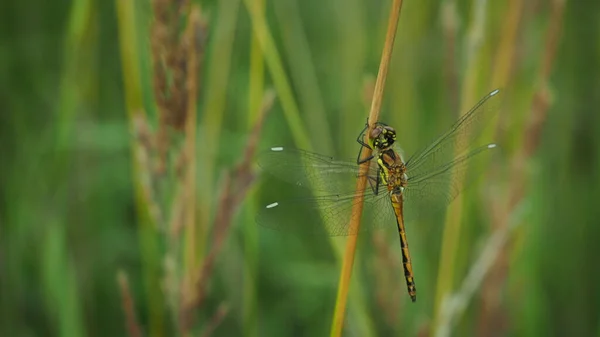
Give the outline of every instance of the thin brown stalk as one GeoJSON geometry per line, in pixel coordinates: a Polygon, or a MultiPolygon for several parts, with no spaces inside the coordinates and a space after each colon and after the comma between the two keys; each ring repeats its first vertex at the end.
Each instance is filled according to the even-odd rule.
{"type": "Polygon", "coordinates": [[[180,37],[179,26],[179,21],[190,9],[190,0],[152,0],[153,14],[150,39],[153,65],[153,83],[154,95],[158,109],[158,124],[157,139],[158,161],[157,172],[161,174],[165,172],[167,168],[166,156],[171,144],[168,135],[169,128],[173,128],[179,131],[183,131],[186,124],[188,98],[189,92],[185,86],[190,73],[188,69],[188,44],[183,41],[186,37],[180,37]]]}
{"type": "MultiPolygon", "coordinates": [[[[140,167],[141,163],[139,159],[140,154],[143,150],[138,141],[132,141],[130,145],[132,162],[132,176],[137,219],[138,223],[140,248],[146,292],[146,307],[148,311],[148,333],[156,335],[161,334],[164,328],[164,321],[163,312],[164,308],[163,299],[160,295],[160,281],[155,277],[160,271],[157,255],[158,242],[155,233],[156,228],[147,199],[143,178],[140,173],[144,174],[144,168],[140,167]]],[[[129,121],[129,128],[132,133],[136,132],[136,119],[140,114],[144,114],[142,88],[140,77],[138,50],[135,46],[138,40],[136,26],[136,11],[135,4],[130,1],[122,1],[116,0],[115,5],[119,27],[119,36],[125,100],[129,121]]]]}
{"type": "MultiPolygon", "coordinates": [[[[196,227],[196,161],[197,115],[198,95],[200,83],[200,64],[203,58],[204,48],[205,25],[201,17],[200,6],[190,4],[189,0],[180,1],[172,0],[153,0],[153,19],[151,29],[151,46],[153,66],[153,78],[154,94],[158,110],[158,126],[154,141],[155,155],[158,159],[153,178],[156,193],[160,193],[156,183],[166,171],[173,172],[178,181],[176,194],[169,208],[164,213],[170,216],[166,229],[168,236],[168,250],[165,257],[165,291],[176,318],[177,314],[180,286],[179,246],[181,229],[185,228],[194,234],[196,227]],[[170,130],[177,134],[179,139],[184,138],[183,146],[173,146],[168,134],[170,130]],[[169,152],[178,154],[175,165],[168,167],[166,159],[169,152]],[[180,33],[179,22],[184,18],[188,21],[184,30],[180,33]]],[[[194,248],[193,241],[184,247],[188,248],[186,259],[192,254],[188,251],[194,248]]],[[[187,240],[194,240],[197,235],[186,235],[187,240]]]]}
{"type": "Polygon", "coordinates": [[[148,206],[149,214],[156,225],[160,226],[163,222],[163,213],[157,200],[156,191],[154,187],[155,178],[151,168],[151,157],[155,149],[154,136],[146,118],[146,112],[142,111],[132,116],[132,123],[134,130],[136,143],[135,150],[136,154],[135,158],[139,166],[139,170],[138,175],[145,200],[148,206]]]}
{"type": "Polygon", "coordinates": [[[208,324],[201,335],[201,337],[209,337],[213,334],[216,329],[222,322],[226,316],[228,314],[229,310],[228,306],[225,304],[221,304],[211,318],[208,324]]]}
{"type": "Polygon", "coordinates": [[[202,18],[199,5],[192,5],[188,19],[188,24],[182,38],[180,50],[188,53],[185,59],[187,72],[185,82],[185,89],[187,101],[186,106],[186,115],[184,128],[185,136],[185,146],[175,164],[176,175],[184,180],[183,186],[186,191],[179,193],[171,207],[171,219],[169,227],[171,237],[178,237],[181,229],[185,226],[192,232],[190,236],[194,237],[195,223],[196,187],[196,163],[197,117],[198,95],[201,77],[200,70],[204,56],[206,31],[206,24],[202,18]]]}
{"type": "MultiPolygon", "coordinates": [[[[382,101],[385,84],[390,62],[399,19],[402,5],[402,0],[394,0],[392,4],[392,8],[390,12],[387,31],[383,50],[369,115],[369,127],[366,134],[369,135],[374,125],[378,120],[382,101]]],[[[348,293],[357,243],[358,235],[348,237],[340,274],[337,297],[330,335],[334,337],[340,336],[342,331],[345,314],[348,293]]],[[[356,201],[352,209],[352,214],[349,226],[356,233],[360,227],[360,220],[362,213],[364,198],[361,193],[357,193],[356,201]]],[[[360,177],[357,181],[356,188],[357,192],[364,191],[367,183],[366,174],[368,169],[368,165],[361,165],[360,170],[360,177]]],[[[362,159],[367,158],[371,155],[371,149],[365,149],[362,159]]]]}
{"type": "Polygon", "coordinates": [[[267,91],[260,116],[256,122],[248,140],[243,159],[232,172],[226,174],[222,190],[223,192],[218,202],[216,217],[215,217],[211,242],[213,243],[208,254],[202,264],[194,274],[196,279],[193,285],[196,291],[182,294],[191,298],[182,298],[182,302],[180,326],[183,333],[187,332],[193,324],[193,318],[194,310],[201,307],[206,296],[207,285],[213,272],[215,263],[230,228],[233,217],[255,179],[255,174],[252,168],[252,158],[254,157],[266,115],[270,109],[274,96],[272,91],[267,91]]]}
{"type": "Polygon", "coordinates": [[[126,328],[130,337],[142,337],[141,329],[136,317],[135,308],[135,304],[130,290],[129,285],[127,274],[123,271],[119,271],[117,274],[117,279],[121,293],[122,306],[125,316],[126,324],[126,328]]]}

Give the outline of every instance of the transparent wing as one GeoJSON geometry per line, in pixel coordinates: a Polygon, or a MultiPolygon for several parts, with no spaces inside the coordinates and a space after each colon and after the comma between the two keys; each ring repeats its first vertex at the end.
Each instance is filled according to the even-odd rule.
{"type": "Polygon", "coordinates": [[[350,228],[349,225],[352,219],[352,209],[358,201],[356,192],[343,195],[331,195],[284,200],[268,204],[257,214],[256,221],[264,227],[281,231],[302,234],[325,234],[331,236],[338,236],[353,235],[376,228],[396,226],[395,214],[387,190],[381,191],[376,196],[368,187],[364,194],[359,194],[364,197],[364,201],[360,229],[350,228]]]}
{"type": "MultiPolygon", "coordinates": [[[[258,156],[259,165],[269,173],[287,182],[316,191],[324,192],[326,194],[296,199],[277,201],[265,206],[257,215],[256,222],[265,227],[285,231],[311,234],[324,233],[335,236],[357,234],[356,229],[349,227],[355,203],[362,201],[355,192],[356,180],[359,175],[359,167],[354,160],[340,161],[330,157],[294,148],[274,147],[258,156]]],[[[404,214],[405,222],[409,222],[429,213],[433,213],[442,209],[449,204],[468,183],[478,176],[476,171],[466,177],[467,166],[475,158],[484,159],[494,145],[487,145],[464,154],[465,151],[481,133],[485,125],[498,109],[499,99],[486,104],[492,97],[498,96],[499,91],[495,90],[482,99],[477,105],[455,123],[451,129],[406,162],[408,181],[404,193],[404,214]]],[[[377,184],[377,161],[371,160],[367,175],[372,186],[361,195],[364,199],[360,231],[395,225],[395,216],[386,186],[382,185],[378,187],[379,194],[373,193],[377,184]]]]}
{"type": "Polygon", "coordinates": [[[496,89],[484,97],[468,112],[464,115],[445,133],[434,141],[428,146],[414,154],[406,163],[407,169],[419,175],[434,171],[452,161],[455,156],[464,154],[465,150],[473,145],[474,141],[480,136],[487,123],[499,110],[501,99],[500,91],[496,89]]]}
{"type": "MultiPolygon", "coordinates": [[[[368,186],[364,193],[349,192],[351,193],[310,196],[302,198],[282,200],[268,204],[259,211],[256,218],[257,223],[264,227],[291,233],[315,235],[320,234],[335,236],[355,235],[361,232],[381,228],[388,228],[396,225],[395,215],[386,185],[380,187],[377,195],[368,186]],[[364,200],[359,230],[348,227],[352,219],[352,210],[355,204],[361,201],[357,196],[362,196],[364,200]]],[[[407,186],[404,190],[404,222],[408,223],[428,214],[434,214],[444,209],[460,192],[463,188],[479,177],[483,163],[493,151],[495,144],[490,144],[475,149],[440,166],[434,171],[422,173],[407,171],[407,186]],[[466,174],[470,164],[474,164],[473,169],[466,174]]],[[[353,190],[356,185],[352,184],[353,190]]]]}
{"type": "MultiPolygon", "coordinates": [[[[258,155],[258,163],[261,168],[280,179],[292,184],[318,191],[328,192],[326,194],[347,194],[355,191],[356,185],[356,180],[359,176],[359,167],[354,160],[345,161],[307,151],[289,147],[274,147],[258,155]]],[[[371,185],[376,182],[377,174],[377,165],[375,161],[371,161],[369,170],[367,174],[373,179],[370,179],[371,185]]]]}
{"type": "Polygon", "coordinates": [[[484,167],[483,165],[489,158],[496,146],[495,144],[489,144],[475,149],[444,164],[437,167],[435,170],[427,172],[418,169],[411,171],[407,166],[407,186],[404,190],[404,216],[405,222],[409,222],[429,214],[433,214],[444,209],[465,187],[469,185],[479,177],[481,172],[484,167]],[[470,166],[472,168],[467,175],[467,170],[470,166]]]}

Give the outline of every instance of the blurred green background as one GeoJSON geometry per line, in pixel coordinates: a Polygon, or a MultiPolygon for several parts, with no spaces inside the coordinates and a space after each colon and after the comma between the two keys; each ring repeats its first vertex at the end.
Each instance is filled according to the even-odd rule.
{"type": "MultiPolygon", "coordinates": [[[[242,159],[266,89],[272,88],[277,96],[263,124],[258,150],[285,143],[341,157],[353,157],[358,149],[355,139],[368,114],[371,87],[377,72],[391,1],[327,0],[266,0],[230,0],[194,2],[203,23],[189,45],[200,59],[196,92],[167,70],[167,83],[184,91],[197,107],[197,122],[188,119],[184,129],[166,128],[166,174],[155,173],[155,158],[141,162],[139,150],[144,149],[136,119],[146,115],[151,138],[161,129],[152,52],[153,1],[37,1],[3,1],[0,5],[0,314],[0,336],[136,336],[123,308],[131,302],[143,336],[321,336],[329,335],[345,238],[316,237],[311,240],[267,231],[257,226],[253,218],[259,206],[285,195],[284,186],[259,173],[244,195],[241,183],[229,187],[241,198],[218,231],[220,197],[227,194],[225,179],[242,159]],[[188,309],[180,303],[194,296],[188,281],[196,278],[213,251],[214,267],[207,275],[206,297],[188,309]],[[195,205],[184,207],[189,224],[177,231],[178,201],[188,197],[195,192],[195,205]],[[195,150],[178,163],[186,139],[195,139],[195,150]],[[191,180],[178,172],[179,165],[197,175],[191,180]],[[180,323],[187,312],[193,323],[180,323]]],[[[487,173],[450,210],[459,220],[440,218],[408,229],[419,299],[413,304],[406,293],[397,235],[392,227],[360,238],[344,330],[344,336],[427,336],[443,330],[446,296],[458,291],[495,232],[506,236],[489,268],[474,269],[474,275],[484,277],[465,299],[465,311],[458,311],[449,329],[454,336],[600,336],[600,114],[600,2],[555,0],[523,1],[448,0],[444,1],[404,1],[380,119],[398,128],[400,144],[408,154],[426,144],[493,88],[503,87],[503,104],[499,120],[487,135],[503,146],[487,173]]],[[[189,5],[183,1],[164,1],[177,37],[189,27],[189,5]]]]}

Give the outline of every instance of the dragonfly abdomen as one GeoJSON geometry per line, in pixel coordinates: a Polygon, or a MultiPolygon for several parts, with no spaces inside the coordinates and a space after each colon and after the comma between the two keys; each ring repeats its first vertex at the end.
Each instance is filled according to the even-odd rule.
{"type": "Polygon", "coordinates": [[[412,301],[416,302],[416,289],[406,234],[405,230],[403,212],[403,191],[407,184],[406,171],[406,167],[403,162],[401,156],[390,148],[380,152],[378,159],[378,163],[382,180],[387,186],[396,217],[397,226],[400,239],[403,265],[407,289],[412,301]]]}
{"type": "Polygon", "coordinates": [[[399,191],[405,187],[407,181],[406,172],[406,168],[400,154],[396,153],[393,149],[388,149],[379,153],[378,161],[378,165],[380,168],[380,173],[383,183],[387,185],[389,191],[399,191]]]}
{"type": "Polygon", "coordinates": [[[396,215],[398,230],[401,246],[402,257],[404,272],[408,293],[414,303],[416,300],[416,288],[414,280],[414,277],[406,233],[404,224],[403,213],[403,199],[401,193],[392,193],[391,198],[392,204],[396,215]]]}

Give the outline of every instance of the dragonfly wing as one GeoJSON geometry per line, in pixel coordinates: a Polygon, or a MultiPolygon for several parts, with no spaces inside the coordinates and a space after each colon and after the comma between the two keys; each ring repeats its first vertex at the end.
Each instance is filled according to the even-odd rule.
{"type": "Polygon", "coordinates": [[[421,172],[433,171],[449,162],[457,155],[463,154],[476,141],[491,119],[500,109],[500,105],[502,101],[500,91],[496,89],[484,97],[469,111],[464,115],[445,133],[430,144],[430,145],[414,154],[406,163],[406,167],[414,171],[417,170],[421,172]]]}
{"type": "Polygon", "coordinates": [[[376,228],[394,225],[394,213],[387,191],[381,191],[375,195],[368,187],[365,194],[350,193],[343,195],[329,195],[286,200],[275,202],[265,206],[257,215],[256,220],[262,226],[271,229],[300,234],[325,234],[331,236],[340,236],[353,235],[376,228]],[[362,200],[355,198],[362,195],[364,199],[360,230],[350,227],[353,207],[362,200]]]}
{"type": "Polygon", "coordinates": [[[496,146],[495,144],[490,144],[475,149],[468,153],[458,157],[444,165],[438,166],[435,170],[424,172],[418,168],[414,171],[407,167],[407,186],[404,191],[404,211],[405,221],[410,221],[415,220],[425,215],[434,214],[444,209],[462,191],[464,187],[469,185],[479,177],[484,164],[489,158],[496,146]],[[466,171],[472,165],[473,169],[468,172],[466,171]]]}
{"type": "MultiPolygon", "coordinates": [[[[280,179],[295,185],[332,194],[347,194],[353,192],[356,187],[356,180],[359,175],[359,167],[354,160],[345,161],[303,150],[290,147],[274,147],[259,154],[258,159],[259,166],[269,173],[280,179]]],[[[377,171],[377,166],[374,160],[372,160],[367,174],[371,177],[371,184],[376,183],[377,171]]]]}

